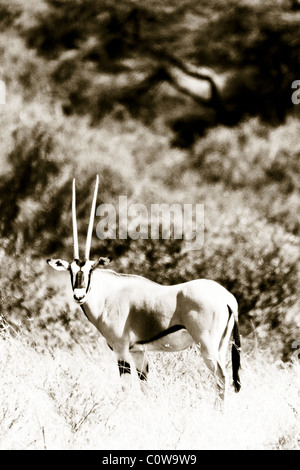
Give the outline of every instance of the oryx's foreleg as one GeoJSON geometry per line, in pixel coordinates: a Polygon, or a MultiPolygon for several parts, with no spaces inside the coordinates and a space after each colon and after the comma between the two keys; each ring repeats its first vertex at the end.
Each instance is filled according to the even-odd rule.
{"type": "Polygon", "coordinates": [[[131,368],[130,363],[124,360],[118,359],[118,364],[119,372],[121,377],[125,374],[131,374],[131,368]]]}
{"type": "Polygon", "coordinates": [[[121,386],[123,391],[130,389],[132,383],[131,382],[131,367],[130,363],[126,360],[122,359],[118,359],[118,365],[121,382],[121,386]]]}
{"type": "Polygon", "coordinates": [[[141,351],[142,352],[133,352],[132,355],[134,361],[138,376],[141,381],[146,381],[149,370],[149,366],[147,358],[145,353],[141,351]]]}
{"type": "Polygon", "coordinates": [[[113,350],[116,356],[118,364],[119,372],[121,380],[122,388],[124,390],[126,390],[131,382],[131,364],[132,358],[130,353],[129,352],[128,347],[118,348],[113,347],[113,350]]]}

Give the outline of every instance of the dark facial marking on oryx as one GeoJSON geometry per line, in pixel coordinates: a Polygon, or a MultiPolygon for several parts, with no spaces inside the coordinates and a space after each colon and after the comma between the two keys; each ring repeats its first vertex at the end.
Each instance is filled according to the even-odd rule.
{"type": "Polygon", "coordinates": [[[74,299],[78,302],[82,300],[88,292],[90,288],[91,275],[93,270],[91,263],[87,261],[81,261],[77,259],[70,264],[68,269],[70,274],[71,278],[72,287],[74,292],[74,299]]]}
{"type": "Polygon", "coordinates": [[[75,288],[83,288],[84,286],[84,274],[82,270],[78,271],[75,277],[74,289],[75,288]]]}

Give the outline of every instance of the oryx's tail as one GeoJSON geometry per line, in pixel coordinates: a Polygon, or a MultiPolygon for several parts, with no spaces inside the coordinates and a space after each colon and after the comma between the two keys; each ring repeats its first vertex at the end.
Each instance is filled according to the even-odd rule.
{"type": "Polygon", "coordinates": [[[234,318],[233,336],[232,353],[232,364],[233,382],[235,389],[236,392],[239,392],[241,388],[241,384],[239,375],[240,363],[240,358],[241,344],[239,330],[237,315],[234,315],[234,314],[229,306],[228,307],[229,311],[233,314],[234,318]]]}

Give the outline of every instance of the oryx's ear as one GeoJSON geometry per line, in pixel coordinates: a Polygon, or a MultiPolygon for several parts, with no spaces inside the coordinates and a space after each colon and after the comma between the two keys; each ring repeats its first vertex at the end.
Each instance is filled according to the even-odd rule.
{"type": "Polygon", "coordinates": [[[69,268],[69,263],[66,261],[59,259],[47,259],[47,263],[53,268],[59,271],[66,270],[69,268]]]}
{"type": "Polygon", "coordinates": [[[110,263],[112,259],[111,257],[100,257],[93,265],[93,269],[94,269],[98,267],[104,266],[110,263]]]}

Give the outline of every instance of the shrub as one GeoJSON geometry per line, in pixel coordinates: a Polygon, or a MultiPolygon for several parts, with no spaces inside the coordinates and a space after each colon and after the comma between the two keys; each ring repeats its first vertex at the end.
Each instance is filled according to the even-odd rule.
{"type": "Polygon", "coordinates": [[[13,4],[4,4],[3,1],[0,5],[0,27],[2,31],[7,28],[13,25],[13,24],[17,18],[21,15],[21,10],[22,12],[20,5],[12,3],[13,4]]]}
{"type": "Polygon", "coordinates": [[[0,229],[2,237],[10,240],[14,246],[17,242],[22,244],[25,238],[32,242],[33,219],[33,215],[37,209],[38,203],[43,197],[44,189],[50,178],[58,174],[58,168],[57,164],[49,159],[49,155],[53,147],[53,140],[50,134],[40,125],[37,125],[29,131],[25,128],[17,129],[14,135],[15,144],[7,159],[10,166],[10,171],[1,177],[0,182],[2,197],[0,205],[1,219],[0,229]]]}
{"type": "Polygon", "coordinates": [[[54,347],[72,348],[78,341],[82,344],[94,344],[99,338],[99,334],[96,330],[86,319],[79,309],[79,316],[77,307],[71,303],[68,294],[70,287],[69,276],[60,277],[52,281],[50,268],[43,259],[39,260],[26,256],[12,256],[5,255],[2,250],[1,257],[1,263],[6,266],[6,270],[2,272],[0,283],[0,330],[6,322],[12,327],[11,332],[22,335],[31,345],[36,346],[40,351],[54,347]]]}
{"type": "Polygon", "coordinates": [[[291,119],[285,124],[274,129],[269,128],[256,119],[250,119],[231,129],[223,127],[210,131],[206,137],[196,143],[192,155],[192,165],[198,172],[203,183],[223,185],[225,191],[230,189],[243,191],[243,195],[247,194],[247,205],[266,217],[269,222],[281,225],[289,232],[295,235],[299,234],[299,227],[297,214],[300,202],[299,193],[300,169],[300,147],[296,137],[299,133],[299,120],[291,119]]]}
{"type": "Polygon", "coordinates": [[[253,119],[244,122],[233,128],[220,127],[209,132],[205,138],[198,141],[194,147],[192,159],[194,166],[198,168],[203,179],[209,182],[217,182],[222,181],[227,186],[235,189],[240,188],[248,188],[266,191],[266,186],[276,184],[279,188],[280,192],[289,193],[299,188],[299,171],[300,147],[296,141],[294,132],[299,132],[299,122],[291,119],[287,124],[272,130],[257,119],[253,119]]]}
{"type": "MultiPolygon", "coordinates": [[[[108,153],[102,142],[106,142],[108,135],[114,136],[119,129],[111,130],[109,135],[107,128],[98,132],[75,120],[75,124],[63,117],[57,120],[49,116],[43,121],[32,115],[26,125],[21,121],[12,134],[12,142],[7,150],[8,154],[3,156],[3,166],[7,169],[0,177],[0,186],[2,197],[0,204],[1,221],[0,232],[8,253],[29,253],[34,256],[49,256],[60,251],[62,255],[71,256],[72,246],[71,214],[72,178],[77,177],[77,210],[79,237],[85,240],[90,209],[91,195],[97,173],[102,177],[98,201],[111,202],[122,193],[130,196],[132,175],[130,165],[125,165],[126,169],[122,171],[115,168],[115,146],[110,144],[108,153]]],[[[129,161],[131,154],[125,155],[118,142],[117,148],[122,154],[123,161],[129,161]]],[[[44,111],[41,106],[37,113],[44,111]]],[[[117,141],[122,141],[122,135],[117,141]]]]}

